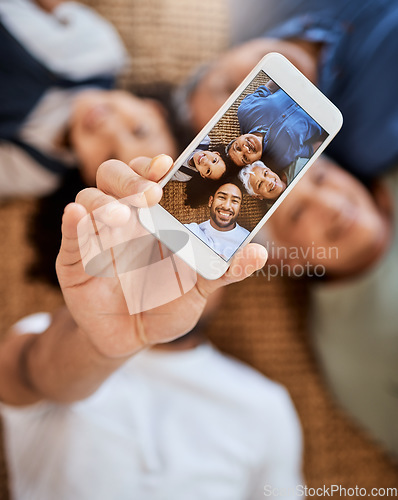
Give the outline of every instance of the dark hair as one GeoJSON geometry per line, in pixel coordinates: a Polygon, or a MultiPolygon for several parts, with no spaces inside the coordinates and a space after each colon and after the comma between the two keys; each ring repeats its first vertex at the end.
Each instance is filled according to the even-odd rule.
{"type": "Polygon", "coordinates": [[[34,260],[27,269],[27,276],[31,278],[58,286],[58,282],[55,270],[55,262],[60,247],[61,239],[61,224],[64,207],[69,203],[74,201],[76,196],[79,191],[87,186],[83,181],[78,170],[74,168],[66,174],[61,185],[57,191],[49,195],[38,200],[37,208],[30,218],[28,233],[28,238],[35,250],[34,260]]]}
{"type": "Polygon", "coordinates": [[[236,138],[235,138],[231,140],[225,147],[224,151],[227,157],[230,158],[229,151],[232,145],[236,140],[236,138]]]}
{"type": "Polygon", "coordinates": [[[192,208],[197,208],[207,203],[208,199],[214,192],[214,188],[218,185],[218,181],[203,178],[197,173],[195,173],[189,181],[185,183],[186,189],[186,194],[185,205],[186,205],[192,208]]]}
{"type": "Polygon", "coordinates": [[[221,158],[224,162],[226,166],[226,172],[229,172],[229,176],[236,172],[237,168],[237,166],[232,161],[228,155],[226,154],[225,145],[221,143],[219,143],[211,146],[210,150],[219,153],[221,158]]]}

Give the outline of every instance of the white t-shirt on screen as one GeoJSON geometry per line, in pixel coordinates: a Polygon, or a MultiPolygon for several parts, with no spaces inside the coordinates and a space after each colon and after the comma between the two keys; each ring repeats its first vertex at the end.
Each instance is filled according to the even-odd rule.
{"type": "Polygon", "coordinates": [[[211,226],[210,219],[199,224],[193,223],[185,224],[185,226],[203,241],[211,248],[227,260],[232,256],[244,240],[249,235],[249,231],[240,226],[236,223],[235,228],[229,231],[219,231],[211,226]]]}

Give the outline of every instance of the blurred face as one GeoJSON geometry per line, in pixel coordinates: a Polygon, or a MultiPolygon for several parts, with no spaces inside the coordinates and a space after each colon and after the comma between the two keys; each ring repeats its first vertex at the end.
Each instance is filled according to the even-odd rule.
{"type": "Polygon", "coordinates": [[[70,141],[82,166],[82,172],[85,180],[90,184],[94,184],[96,171],[100,164],[109,159],[115,158],[127,163],[134,158],[140,156],[153,157],[163,152],[175,158],[176,154],[176,144],[168,128],[162,107],[154,101],[147,99],[141,99],[123,91],[88,90],[78,95],[75,101],[70,124],[70,141]]]}
{"type": "Polygon", "coordinates": [[[262,38],[249,41],[230,50],[224,54],[211,66],[198,84],[191,96],[189,103],[192,114],[192,120],[195,128],[198,132],[220,108],[231,94],[254,67],[267,53],[278,52],[284,55],[312,81],[316,80],[317,70],[316,61],[312,54],[308,54],[298,42],[262,38]]]}
{"type": "Polygon", "coordinates": [[[256,161],[261,159],[263,146],[262,141],[262,137],[258,135],[249,133],[240,136],[234,141],[230,147],[228,152],[229,156],[234,163],[239,167],[243,167],[256,161]]]}
{"type": "Polygon", "coordinates": [[[286,185],[275,172],[268,168],[264,168],[260,166],[255,166],[252,170],[249,178],[249,182],[252,188],[256,195],[259,199],[274,200],[286,189],[286,185]]]}
{"type": "Polygon", "coordinates": [[[235,184],[225,184],[216,191],[215,195],[210,197],[209,201],[210,213],[210,224],[216,229],[222,231],[228,231],[234,229],[237,218],[239,214],[242,198],[241,190],[235,184]]]}
{"type": "Polygon", "coordinates": [[[270,228],[278,243],[288,247],[309,248],[313,246],[326,249],[326,253],[308,252],[306,259],[313,265],[322,264],[330,274],[348,273],[354,271],[367,263],[370,256],[374,255],[385,235],[386,222],[371,195],[359,181],[332,163],[315,165],[300,181],[270,219],[270,228]],[[327,254],[330,247],[337,247],[337,251],[327,254]]]}
{"type": "Polygon", "coordinates": [[[225,163],[218,152],[206,151],[199,151],[194,154],[193,159],[196,168],[202,177],[215,180],[219,179],[226,171],[226,167],[225,163]]]}

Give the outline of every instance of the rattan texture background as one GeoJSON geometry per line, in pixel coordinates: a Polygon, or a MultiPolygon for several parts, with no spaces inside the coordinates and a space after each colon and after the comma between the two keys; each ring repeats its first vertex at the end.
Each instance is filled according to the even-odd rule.
{"type": "Polygon", "coordinates": [[[116,26],[131,56],[131,64],[120,80],[123,87],[142,92],[153,92],[159,85],[168,84],[175,85],[181,83],[199,65],[212,59],[225,48],[228,42],[228,9],[225,1],[201,0],[85,0],[84,2],[94,8],[116,26]]]}

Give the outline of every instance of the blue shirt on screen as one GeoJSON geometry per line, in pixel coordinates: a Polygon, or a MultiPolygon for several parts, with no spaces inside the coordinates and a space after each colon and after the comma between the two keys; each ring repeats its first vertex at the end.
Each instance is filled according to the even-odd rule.
{"type": "Polygon", "coordinates": [[[278,90],[272,94],[266,86],[260,86],[251,94],[245,97],[239,106],[237,114],[242,134],[253,133],[263,133],[263,153],[262,158],[265,163],[272,164],[275,170],[280,171],[300,157],[309,158],[313,152],[312,144],[318,140],[322,133],[322,128],[282,90],[278,90]]]}

